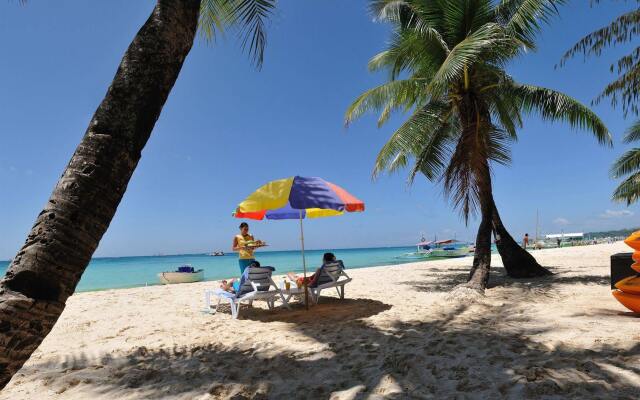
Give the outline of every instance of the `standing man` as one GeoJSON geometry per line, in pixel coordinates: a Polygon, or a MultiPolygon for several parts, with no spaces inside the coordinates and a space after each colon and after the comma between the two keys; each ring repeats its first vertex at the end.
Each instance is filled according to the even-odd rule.
{"type": "Polygon", "coordinates": [[[523,248],[526,249],[527,249],[527,247],[529,243],[529,238],[528,233],[525,233],[523,241],[523,248]]]}

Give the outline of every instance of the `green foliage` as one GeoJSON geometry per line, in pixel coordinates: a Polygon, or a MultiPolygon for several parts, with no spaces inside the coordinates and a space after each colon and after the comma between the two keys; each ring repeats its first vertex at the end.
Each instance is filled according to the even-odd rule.
{"type": "Polygon", "coordinates": [[[524,114],[536,113],[545,120],[566,122],[573,127],[591,131],[600,143],[611,144],[611,139],[608,131],[600,119],[586,107],[570,97],[549,89],[516,83],[503,68],[511,60],[536,47],[534,40],[543,23],[557,13],[556,6],[565,0],[454,0],[372,0],[369,5],[375,19],[392,24],[393,32],[388,48],[369,61],[369,70],[389,72],[389,82],[363,93],[348,108],[344,119],[347,125],[369,111],[379,111],[378,125],[382,126],[396,110],[410,114],[379,152],[373,172],[374,178],[385,172],[394,172],[410,166],[409,184],[419,172],[429,180],[443,183],[445,193],[465,219],[478,208],[480,189],[491,185],[484,173],[493,164],[508,164],[510,160],[509,144],[517,138],[517,129],[521,127],[524,114]]]}
{"type": "MultiPolygon", "coordinates": [[[[566,52],[560,63],[561,66],[578,54],[582,54],[585,60],[591,56],[600,56],[603,50],[609,47],[632,42],[640,33],[640,7],[636,8],[618,17],[609,24],[587,35],[566,52]]],[[[621,58],[611,65],[610,69],[619,76],[607,86],[593,102],[598,103],[605,98],[610,98],[612,105],[616,106],[621,103],[625,114],[632,112],[637,115],[639,111],[638,104],[640,89],[640,47],[636,47],[631,53],[621,58]]],[[[634,0],[635,3],[640,3],[640,0],[634,0]]],[[[599,3],[602,1],[596,1],[592,3],[599,3]]]]}
{"type": "MultiPolygon", "coordinates": [[[[634,148],[626,152],[615,162],[611,168],[611,176],[616,179],[625,178],[615,190],[612,197],[614,201],[624,202],[628,205],[637,202],[640,197],[640,148],[634,148]]],[[[640,140],[640,121],[636,121],[627,131],[623,142],[629,143],[640,140]]]]}
{"type": "Polygon", "coordinates": [[[623,237],[627,237],[636,231],[640,230],[640,227],[636,228],[629,228],[616,230],[596,232],[591,232],[585,233],[585,236],[591,238],[623,237]]]}
{"type": "MultiPolygon", "coordinates": [[[[640,6],[618,17],[609,24],[587,35],[572,47],[562,58],[560,65],[564,65],[569,59],[581,53],[585,59],[591,56],[600,56],[605,49],[614,46],[631,42],[640,35],[640,6]]],[[[610,98],[612,106],[616,106],[621,103],[625,117],[630,111],[636,115],[640,112],[638,105],[640,98],[640,47],[636,47],[632,52],[618,60],[610,66],[610,70],[618,75],[616,79],[608,84],[593,102],[598,103],[605,98],[610,98]]],[[[626,152],[611,166],[611,177],[624,179],[615,190],[612,197],[616,201],[625,202],[629,205],[640,199],[640,149],[636,148],[626,152]]],[[[628,130],[624,139],[625,144],[640,140],[640,121],[636,121],[628,130]]],[[[596,0],[591,3],[600,3],[600,0],[596,0]]],[[[633,1],[640,4],[640,0],[633,1]]]]}
{"type": "Polygon", "coordinates": [[[214,40],[217,32],[222,32],[226,26],[233,26],[240,35],[243,49],[247,51],[257,66],[261,68],[264,58],[264,49],[266,45],[266,34],[265,23],[271,14],[276,5],[276,0],[201,0],[199,23],[199,29],[205,40],[214,40]]]}

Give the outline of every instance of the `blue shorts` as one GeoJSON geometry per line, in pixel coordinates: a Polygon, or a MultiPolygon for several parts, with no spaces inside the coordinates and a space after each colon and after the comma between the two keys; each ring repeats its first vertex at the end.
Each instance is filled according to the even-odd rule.
{"type": "Polygon", "coordinates": [[[239,265],[241,273],[242,274],[243,274],[245,269],[252,263],[255,262],[255,259],[239,259],[239,265]]]}

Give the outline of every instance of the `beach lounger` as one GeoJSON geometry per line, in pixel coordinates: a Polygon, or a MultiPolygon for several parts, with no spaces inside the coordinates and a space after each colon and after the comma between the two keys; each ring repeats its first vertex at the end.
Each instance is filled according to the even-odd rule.
{"type": "Polygon", "coordinates": [[[352,280],[346,273],[344,269],[343,261],[339,260],[335,262],[324,264],[320,271],[320,275],[314,287],[308,287],[313,301],[317,304],[319,300],[321,292],[326,289],[335,288],[340,299],[344,299],[344,286],[352,280]]]}
{"type": "Polygon", "coordinates": [[[251,306],[254,300],[265,301],[269,309],[273,309],[275,301],[279,298],[283,303],[285,307],[290,308],[280,288],[279,289],[272,279],[272,275],[273,269],[269,267],[248,267],[245,271],[245,277],[242,279],[239,291],[234,294],[221,289],[205,290],[205,297],[206,311],[215,314],[221,302],[228,302],[230,306],[232,317],[237,320],[242,303],[246,303],[251,306]],[[216,305],[213,304],[213,299],[217,299],[216,305]]]}

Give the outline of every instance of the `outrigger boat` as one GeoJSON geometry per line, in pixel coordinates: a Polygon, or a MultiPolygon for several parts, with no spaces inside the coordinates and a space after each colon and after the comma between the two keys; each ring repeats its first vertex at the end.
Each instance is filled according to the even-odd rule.
{"type": "Polygon", "coordinates": [[[422,241],[416,245],[418,250],[414,253],[408,253],[402,256],[408,258],[449,258],[464,257],[470,255],[472,252],[471,247],[459,241],[452,239],[445,239],[447,240],[422,241]]]}
{"type": "Polygon", "coordinates": [[[162,284],[166,284],[189,283],[198,282],[204,280],[204,269],[195,270],[189,265],[184,265],[179,267],[177,271],[167,272],[162,272],[158,274],[159,279],[162,284]]]}

